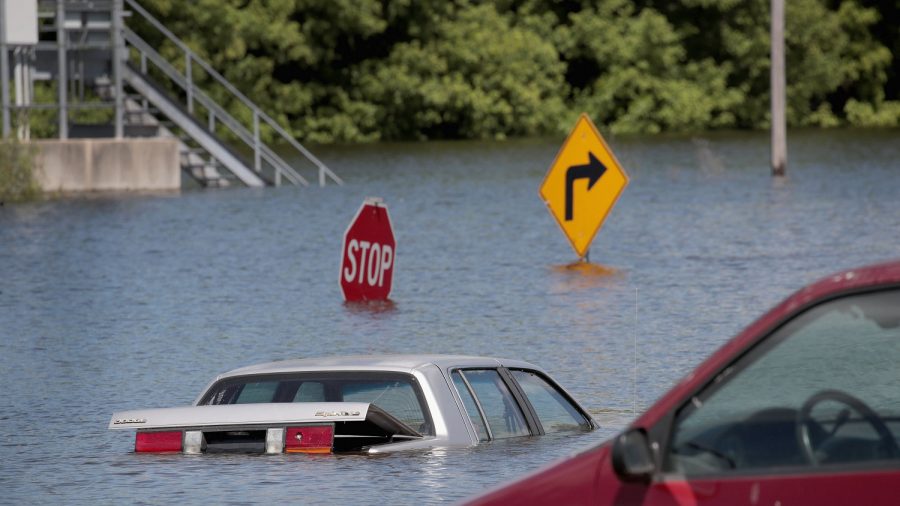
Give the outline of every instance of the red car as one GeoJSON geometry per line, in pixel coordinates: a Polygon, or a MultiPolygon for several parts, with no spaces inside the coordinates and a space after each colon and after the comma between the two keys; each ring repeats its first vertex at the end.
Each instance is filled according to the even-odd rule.
{"type": "Polygon", "coordinates": [[[899,505],[900,497],[900,260],[848,271],[828,277],[795,293],[713,354],[615,438],[471,501],[472,505],[506,504],[679,505],[836,505],[899,505]]]}

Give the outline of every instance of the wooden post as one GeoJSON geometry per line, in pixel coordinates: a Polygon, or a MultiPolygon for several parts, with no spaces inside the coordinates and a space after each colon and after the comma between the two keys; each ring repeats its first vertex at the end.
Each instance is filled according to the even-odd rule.
{"type": "Polygon", "coordinates": [[[786,150],[785,89],[786,89],[785,72],[784,33],[784,0],[771,0],[771,135],[771,167],[773,176],[784,176],[786,172],[786,150]]]}

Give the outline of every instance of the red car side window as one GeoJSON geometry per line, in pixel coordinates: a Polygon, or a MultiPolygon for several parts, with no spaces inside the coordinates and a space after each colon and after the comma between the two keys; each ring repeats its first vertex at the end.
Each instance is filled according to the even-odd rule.
{"type": "Polygon", "coordinates": [[[783,326],[733,366],[734,373],[723,381],[714,383],[682,409],[677,417],[665,464],[668,471],[694,476],[770,469],[774,467],[844,466],[900,459],[900,397],[897,393],[900,376],[900,290],[895,289],[847,296],[820,304],[804,312],[783,326]]]}

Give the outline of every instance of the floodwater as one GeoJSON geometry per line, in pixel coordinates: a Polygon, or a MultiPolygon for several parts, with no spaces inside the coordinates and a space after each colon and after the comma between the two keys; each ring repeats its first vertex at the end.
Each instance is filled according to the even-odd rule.
{"type": "Polygon", "coordinates": [[[0,208],[0,503],[238,503],[255,502],[420,504],[460,500],[610,437],[719,345],[795,289],[837,270],[900,256],[900,131],[791,132],[788,179],[770,178],[766,133],[608,139],[632,180],[592,247],[593,268],[566,268],[576,257],[538,197],[538,187],[562,140],[427,143],[322,148],[316,153],[346,180],[346,186],[195,191],[158,195],[122,195],[69,198],[0,208]],[[215,374],[238,366],[278,359],[342,354],[419,353],[481,354],[521,358],[542,365],[594,414],[604,427],[595,433],[503,442],[472,448],[377,456],[135,456],[132,433],[105,429],[113,410],[188,405],[215,374]],[[377,310],[343,305],[337,277],[342,234],[364,197],[381,196],[389,207],[398,243],[392,308],[377,310]]]}

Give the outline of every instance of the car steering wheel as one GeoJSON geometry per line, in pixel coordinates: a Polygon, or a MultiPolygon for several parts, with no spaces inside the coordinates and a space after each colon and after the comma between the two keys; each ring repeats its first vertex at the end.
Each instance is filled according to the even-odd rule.
{"type": "Polygon", "coordinates": [[[861,415],[876,431],[881,441],[883,447],[888,453],[891,459],[896,457],[900,452],[893,434],[879,415],[861,400],[847,393],[836,390],[822,390],[807,399],[797,414],[796,423],[796,429],[797,437],[805,457],[812,466],[817,466],[821,463],[815,453],[810,435],[810,431],[808,422],[812,420],[811,413],[814,407],[823,401],[830,400],[841,403],[851,408],[861,415]]]}

